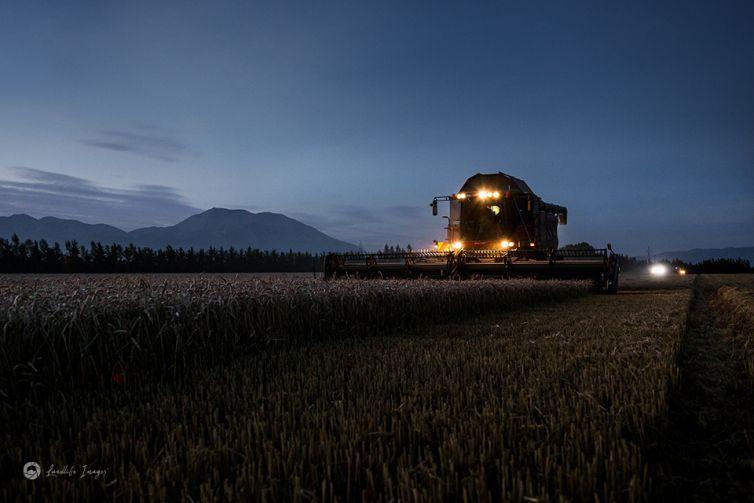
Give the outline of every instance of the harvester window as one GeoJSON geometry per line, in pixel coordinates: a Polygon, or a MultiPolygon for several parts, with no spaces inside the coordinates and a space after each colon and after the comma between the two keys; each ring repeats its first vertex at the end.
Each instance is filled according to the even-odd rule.
{"type": "Polygon", "coordinates": [[[494,240],[503,235],[505,215],[504,206],[495,204],[473,203],[462,205],[461,224],[462,238],[466,240],[477,241],[494,240]]]}

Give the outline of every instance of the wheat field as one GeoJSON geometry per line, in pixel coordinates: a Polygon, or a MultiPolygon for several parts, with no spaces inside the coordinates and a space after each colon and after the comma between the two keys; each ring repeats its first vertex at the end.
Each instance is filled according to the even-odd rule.
{"type": "Polygon", "coordinates": [[[306,278],[160,277],[68,277],[48,282],[27,278],[3,278],[4,360],[3,386],[4,406],[0,414],[4,475],[2,500],[235,501],[651,501],[665,485],[661,444],[673,422],[673,398],[680,388],[683,345],[694,289],[687,287],[633,289],[615,296],[591,295],[582,283],[517,281],[411,282],[324,282],[306,278]],[[107,472],[98,477],[45,476],[32,482],[19,476],[22,464],[37,459],[43,467],[85,466],[107,472]],[[19,363],[31,354],[36,373],[19,363]]]}

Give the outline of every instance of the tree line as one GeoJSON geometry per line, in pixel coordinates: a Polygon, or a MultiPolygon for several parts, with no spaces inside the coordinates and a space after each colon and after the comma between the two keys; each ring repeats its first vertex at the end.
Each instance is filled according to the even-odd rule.
{"type": "MultiPolygon", "coordinates": [[[[0,273],[148,273],[233,272],[319,272],[323,270],[324,254],[314,254],[307,252],[284,252],[260,250],[249,247],[243,249],[216,247],[196,250],[192,248],[185,249],[168,246],[158,249],[116,244],[105,245],[92,241],[88,247],[78,243],[74,240],[66,241],[62,247],[56,242],[51,245],[45,240],[21,240],[15,233],[9,241],[0,237],[0,273]]],[[[384,253],[411,251],[410,243],[405,249],[398,245],[384,246],[384,253]]]]}
{"type": "MultiPolygon", "coordinates": [[[[748,260],[742,259],[716,259],[706,260],[696,263],[685,262],[677,259],[671,261],[663,260],[659,261],[665,263],[676,269],[682,269],[691,274],[725,274],[754,273],[754,269],[748,260]]],[[[637,258],[618,255],[619,263],[622,271],[628,271],[645,270],[648,266],[646,259],[637,259],[637,258]]]]}
{"type": "MultiPolygon", "coordinates": [[[[210,247],[205,250],[174,248],[170,246],[158,249],[116,244],[104,245],[99,242],[91,242],[88,248],[74,240],[66,241],[62,248],[57,242],[51,245],[45,240],[21,240],[14,234],[9,241],[0,237],[0,273],[169,273],[210,272],[322,272],[324,255],[292,251],[284,252],[259,250],[248,247],[244,249],[210,247]]],[[[675,260],[670,265],[685,269],[690,273],[749,273],[754,271],[748,260],[736,259],[716,259],[690,264],[675,260]]],[[[637,270],[646,267],[646,261],[618,254],[621,269],[625,271],[637,270]]],[[[386,244],[382,253],[411,252],[412,248],[410,244],[403,248],[398,245],[390,246],[386,244]]],[[[587,249],[592,247],[587,242],[574,245],[565,245],[566,249],[587,249]]]]}
{"type": "MultiPolygon", "coordinates": [[[[682,269],[691,274],[721,274],[754,273],[754,269],[748,260],[742,259],[716,259],[704,260],[698,263],[690,263],[676,259],[671,261],[661,260],[675,268],[682,269]]],[[[646,270],[648,266],[646,259],[627,256],[616,253],[621,270],[626,272],[635,271],[646,270]]],[[[573,250],[594,250],[593,246],[586,242],[565,245],[563,248],[573,250]]]]}
{"type": "Polygon", "coordinates": [[[63,248],[56,242],[51,245],[45,240],[20,240],[15,233],[9,241],[0,237],[0,272],[21,273],[175,273],[202,272],[318,272],[322,270],[324,255],[305,252],[293,252],[263,251],[249,247],[245,249],[226,248],[190,249],[167,247],[158,249],[116,244],[103,245],[99,242],[91,242],[89,248],[74,241],[66,241],[63,248]]]}
{"type": "Polygon", "coordinates": [[[723,274],[752,273],[754,270],[749,261],[744,259],[713,259],[711,260],[705,260],[696,264],[686,264],[680,261],[673,261],[673,265],[683,267],[689,272],[695,274],[723,274]]]}

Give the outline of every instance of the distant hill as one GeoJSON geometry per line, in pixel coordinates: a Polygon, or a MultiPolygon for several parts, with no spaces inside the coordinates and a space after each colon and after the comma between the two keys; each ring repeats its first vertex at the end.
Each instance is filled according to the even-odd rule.
{"type": "Polygon", "coordinates": [[[127,232],[112,226],[103,224],[86,224],[76,220],[68,220],[51,217],[37,219],[25,214],[19,214],[0,218],[0,237],[8,239],[15,233],[22,239],[46,240],[50,243],[57,242],[62,245],[69,240],[75,240],[80,244],[88,246],[91,241],[98,241],[104,244],[117,243],[124,245],[132,244],[142,247],[163,248],[167,246],[197,249],[215,247],[255,248],[263,250],[323,252],[328,251],[353,251],[359,249],[355,245],[335,239],[310,226],[281,214],[265,212],[255,214],[245,210],[232,210],[220,208],[213,208],[168,227],[147,227],[127,232]]]}
{"type": "Polygon", "coordinates": [[[743,259],[747,260],[754,265],[754,247],[727,247],[729,248],[707,249],[694,249],[683,251],[672,251],[655,254],[652,256],[657,259],[665,259],[669,260],[678,259],[687,263],[698,263],[705,260],[720,259],[743,259]]]}
{"type": "Polygon", "coordinates": [[[15,233],[22,239],[46,239],[49,243],[58,242],[62,246],[67,240],[75,240],[79,243],[88,245],[89,241],[98,241],[104,243],[122,243],[127,241],[128,233],[113,226],[102,224],[86,224],[76,220],[61,219],[54,217],[46,217],[37,219],[25,214],[17,214],[6,217],[0,217],[0,237],[8,239],[15,233]]]}

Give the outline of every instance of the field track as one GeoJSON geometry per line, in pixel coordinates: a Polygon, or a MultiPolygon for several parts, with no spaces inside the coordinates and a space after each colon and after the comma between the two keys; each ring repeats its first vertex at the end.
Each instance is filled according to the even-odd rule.
{"type": "Polygon", "coordinates": [[[660,470],[666,482],[657,495],[659,501],[751,501],[754,497],[754,416],[753,373],[754,313],[752,306],[754,283],[750,279],[733,286],[730,278],[699,277],[695,284],[688,319],[687,332],[683,339],[679,362],[681,373],[680,385],[670,400],[670,424],[663,440],[660,470]]]}

